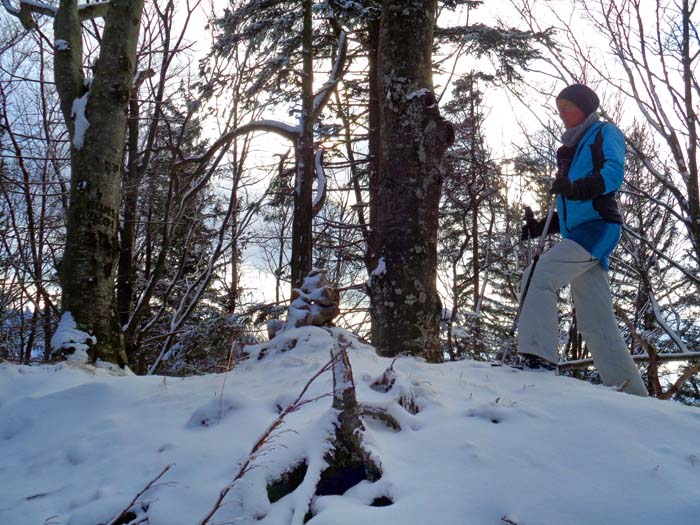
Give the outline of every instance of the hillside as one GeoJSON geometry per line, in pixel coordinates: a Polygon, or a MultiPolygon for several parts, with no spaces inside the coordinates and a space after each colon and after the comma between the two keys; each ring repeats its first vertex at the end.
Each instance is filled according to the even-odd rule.
{"type": "Polygon", "coordinates": [[[270,344],[249,348],[250,357],[228,373],[185,378],[139,377],[110,368],[71,363],[30,367],[0,363],[0,523],[4,525],[94,525],[110,522],[169,465],[173,465],[135,502],[128,522],[155,525],[196,525],[211,511],[221,489],[230,483],[256,441],[329,359],[329,353],[341,334],[352,343],[348,349],[359,402],[369,407],[384,409],[402,429],[392,429],[379,419],[366,418],[365,446],[381,465],[382,477],[375,482],[362,481],[342,495],[313,496],[335,416],[331,408],[332,376],[328,371],[311,383],[304,398],[313,400],[288,415],[239,481],[235,483],[210,523],[278,525],[309,523],[316,525],[421,525],[429,523],[444,525],[693,524],[700,514],[700,411],[674,402],[639,398],[550,373],[522,371],[469,361],[433,365],[414,358],[399,358],[393,365],[397,381],[387,393],[369,387],[393,363],[340,329],[300,328],[282,333],[270,344]],[[270,504],[265,486],[305,460],[307,473],[295,491],[270,504]]]}

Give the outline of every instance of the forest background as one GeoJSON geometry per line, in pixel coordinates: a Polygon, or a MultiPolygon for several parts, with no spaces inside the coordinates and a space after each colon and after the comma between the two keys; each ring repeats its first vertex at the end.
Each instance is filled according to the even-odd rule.
{"type": "MultiPolygon", "coordinates": [[[[88,331],[117,333],[124,350],[99,356],[129,363],[136,372],[187,375],[218,371],[243,357],[245,345],[264,340],[285,315],[293,285],[298,287],[312,268],[320,268],[339,295],[340,315],[333,321],[376,343],[383,315],[369,312],[372,293],[386,294],[381,281],[386,268],[377,239],[378,221],[410,222],[412,208],[378,194],[379,154],[390,136],[376,121],[376,105],[393,103],[391,90],[377,91],[377,86],[402,88],[403,76],[386,79],[391,64],[377,64],[382,6],[371,2],[292,2],[265,0],[237,2],[166,1],[141,4],[140,32],[114,30],[140,2],[87,3],[2,0],[7,15],[0,18],[0,277],[0,358],[19,363],[43,362],[55,356],[57,329],[65,311],[92,310],[107,324],[88,331]],[[115,233],[96,241],[111,258],[102,289],[88,271],[68,272],[83,263],[67,231],[97,225],[115,233]],[[105,150],[116,152],[105,170],[114,192],[96,192],[113,205],[86,203],[80,215],[70,215],[69,205],[99,182],[75,174],[105,150]],[[123,112],[108,110],[100,121],[95,101],[100,88],[118,85],[123,112]],[[123,76],[102,81],[111,64],[109,46],[131,43],[135,59],[112,66],[123,76]],[[90,138],[101,122],[114,127],[119,147],[90,138]],[[70,32],[60,15],[63,4],[76,4],[70,32]],[[99,308],[103,294],[114,295],[114,315],[99,308]]],[[[492,360],[505,343],[516,308],[519,280],[534,247],[519,241],[524,204],[545,211],[560,129],[552,101],[557,92],[570,82],[586,82],[601,96],[603,117],[619,124],[628,139],[626,182],[621,195],[626,223],[621,244],[613,256],[610,275],[619,323],[653,395],[699,402],[700,208],[697,159],[698,55],[695,3],[624,0],[588,2],[513,0],[509,2],[449,1],[437,4],[428,38],[400,43],[430,56],[435,88],[402,91],[402,101],[421,100],[431,120],[449,123],[451,145],[440,159],[442,192],[438,192],[436,288],[440,300],[438,346],[428,359],[492,360]]],[[[563,354],[571,375],[597,381],[564,289],[560,320],[563,354]]],[[[393,196],[409,193],[409,176],[393,196]]]]}

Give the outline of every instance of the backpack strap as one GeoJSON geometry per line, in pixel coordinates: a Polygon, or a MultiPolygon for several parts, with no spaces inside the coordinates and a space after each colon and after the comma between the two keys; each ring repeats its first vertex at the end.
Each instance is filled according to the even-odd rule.
{"type": "Polygon", "coordinates": [[[605,161],[603,150],[603,136],[602,132],[607,123],[603,123],[598,129],[593,144],[590,145],[592,158],[593,173],[600,173],[604,165],[605,161]]]}
{"type": "MultiPolygon", "coordinates": [[[[593,207],[599,214],[604,221],[619,224],[623,224],[623,218],[617,200],[617,190],[607,194],[599,196],[593,199],[593,207]]],[[[604,188],[604,182],[602,182],[601,172],[605,162],[605,157],[603,151],[603,128],[609,123],[603,123],[597,131],[593,144],[590,145],[592,158],[593,170],[593,175],[600,180],[604,188]]]]}

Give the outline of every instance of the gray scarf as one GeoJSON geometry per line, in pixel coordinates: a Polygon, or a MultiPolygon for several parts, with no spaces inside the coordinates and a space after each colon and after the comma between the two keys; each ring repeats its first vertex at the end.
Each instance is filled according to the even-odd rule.
{"type": "Polygon", "coordinates": [[[561,141],[565,146],[570,147],[575,146],[583,135],[588,129],[592,125],[600,120],[599,113],[593,112],[580,124],[578,126],[565,130],[561,137],[561,141]]]}

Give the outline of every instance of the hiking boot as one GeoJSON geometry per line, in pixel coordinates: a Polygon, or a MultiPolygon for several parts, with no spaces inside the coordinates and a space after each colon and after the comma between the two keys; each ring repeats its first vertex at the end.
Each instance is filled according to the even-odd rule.
{"type": "Polygon", "coordinates": [[[524,369],[529,370],[540,370],[553,371],[557,369],[557,365],[546,360],[538,356],[531,354],[520,354],[520,364],[524,369]]]}

